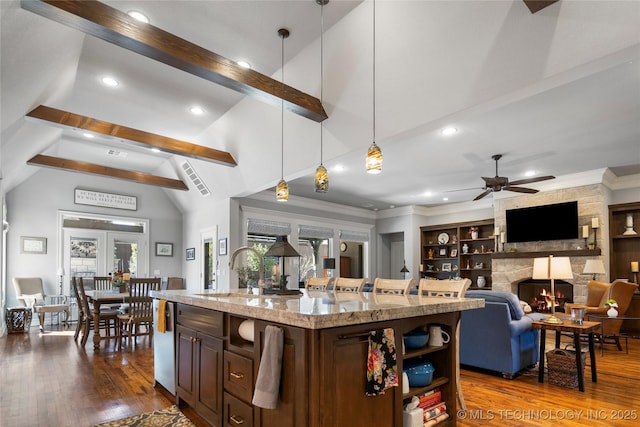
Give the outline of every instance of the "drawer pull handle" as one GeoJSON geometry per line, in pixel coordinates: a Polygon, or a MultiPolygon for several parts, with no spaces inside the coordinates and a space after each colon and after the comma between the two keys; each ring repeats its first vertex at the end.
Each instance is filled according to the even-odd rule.
{"type": "Polygon", "coordinates": [[[244,374],[242,373],[230,372],[230,376],[234,378],[235,379],[242,379],[244,378],[244,374]]]}
{"type": "Polygon", "coordinates": [[[231,422],[232,422],[237,425],[240,425],[244,423],[244,419],[238,416],[234,415],[233,414],[230,418],[231,422]]]}

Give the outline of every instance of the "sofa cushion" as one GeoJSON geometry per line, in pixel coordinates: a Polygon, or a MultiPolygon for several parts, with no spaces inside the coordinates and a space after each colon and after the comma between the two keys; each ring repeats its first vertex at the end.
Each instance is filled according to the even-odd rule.
{"type": "Polygon", "coordinates": [[[516,295],[510,292],[503,291],[481,290],[471,290],[466,292],[465,297],[470,298],[482,298],[489,302],[500,302],[508,304],[512,320],[520,320],[525,314],[518,298],[516,295]]]}

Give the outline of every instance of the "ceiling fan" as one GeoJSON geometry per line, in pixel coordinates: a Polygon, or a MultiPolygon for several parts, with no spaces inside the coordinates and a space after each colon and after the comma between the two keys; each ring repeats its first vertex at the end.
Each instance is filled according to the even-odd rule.
{"type": "Polygon", "coordinates": [[[502,156],[501,154],[496,154],[491,157],[496,163],[496,177],[481,177],[485,182],[484,192],[473,199],[475,201],[483,198],[492,192],[498,192],[503,190],[524,193],[537,193],[539,190],[523,187],[517,187],[517,185],[527,184],[537,182],[553,179],[556,177],[552,176],[544,176],[519,180],[511,182],[510,183],[508,177],[502,177],[498,175],[498,162],[502,156]]]}

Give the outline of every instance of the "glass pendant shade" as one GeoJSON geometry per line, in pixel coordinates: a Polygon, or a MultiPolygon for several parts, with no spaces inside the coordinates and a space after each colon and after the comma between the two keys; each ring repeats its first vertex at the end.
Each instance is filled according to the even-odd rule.
{"type": "Polygon", "coordinates": [[[315,192],[322,193],[327,193],[329,188],[329,179],[327,170],[321,163],[317,168],[315,174],[315,192]]]}
{"type": "Polygon", "coordinates": [[[277,201],[288,201],[289,195],[289,191],[287,182],[282,178],[278,183],[276,189],[276,195],[277,201]]]}
{"type": "Polygon", "coordinates": [[[367,173],[373,174],[377,174],[381,172],[383,163],[383,158],[382,151],[374,141],[368,149],[366,160],[366,165],[367,173]]]}

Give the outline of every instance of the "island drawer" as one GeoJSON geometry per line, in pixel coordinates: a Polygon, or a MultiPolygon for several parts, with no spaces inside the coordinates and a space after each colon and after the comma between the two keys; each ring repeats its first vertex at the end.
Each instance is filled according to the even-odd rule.
{"type": "Polygon", "coordinates": [[[247,402],[252,401],[253,389],[253,359],[242,356],[229,351],[224,351],[224,389],[232,393],[237,397],[247,402]]]}
{"type": "Polygon", "coordinates": [[[224,427],[237,427],[241,425],[243,427],[251,427],[254,425],[253,416],[253,407],[250,405],[245,403],[226,392],[224,394],[224,427]]]}
{"type": "Polygon", "coordinates": [[[224,314],[218,311],[182,304],[178,304],[176,317],[177,323],[215,337],[224,337],[224,314]]]}

